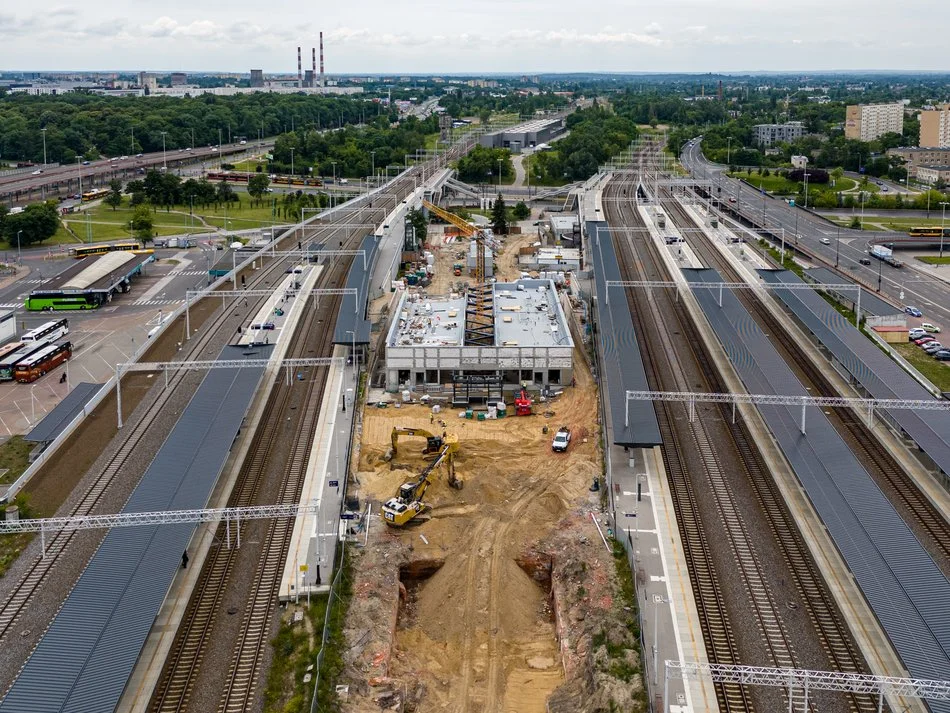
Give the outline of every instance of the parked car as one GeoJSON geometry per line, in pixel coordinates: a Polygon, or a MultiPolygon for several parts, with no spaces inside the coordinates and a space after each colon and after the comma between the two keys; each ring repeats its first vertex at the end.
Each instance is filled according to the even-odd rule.
{"type": "Polygon", "coordinates": [[[904,312],[914,317],[918,318],[922,317],[922,312],[918,308],[911,306],[907,306],[904,308],[904,312]]]}
{"type": "Polygon", "coordinates": [[[940,333],[941,329],[933,324],[931,323],[925,322],[920,325],[920,329],[921,329],[927,332],[934,333],[940,333]]]}
{"type": "Polygon", "coordinates": [[[917,327],[909,329],[908,334],[910,339],[918,338],[927,335],[927,332],[921,327],[917,327]]]}
{"type": "Polygon", "coordinates": [[[943,345],[936,341],[933,341],[923,345],[922,349],[929,354],[935,353],[944,349],[943,345]]]}
{"type": "Polygon", "coordinates": [[[916,345],[921,346],[932,341],[936,341],[933,337],[927,336],[923,336],[925,337],[920,337],[916,339],[912,340],[916,345]]]}
{"type": "Polygon", "coordinates": [[[936,359],[942,361],[950,361],[950,350],[946,349],[935,352],[932,356],[936,359]]]}

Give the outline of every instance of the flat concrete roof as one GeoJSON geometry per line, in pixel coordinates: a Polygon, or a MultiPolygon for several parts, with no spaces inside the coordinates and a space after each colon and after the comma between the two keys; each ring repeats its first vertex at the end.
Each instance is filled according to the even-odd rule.
{"type": "MultiPolygon", "coordinates": [[[[550,280],[523,279],[513,283],[494,283],[495,346],[530,346],[535,347],[572,346],[573,342],[553,284],[550,280]]],[[[407,293],[401,300],[398,310],[398,321],[390,333],[389,346],[463,346],[466,302],[463,296],[430,297],[420,300],[407,293]]]]}
{"type": "Polygon", "coordinates": [[[117,284],[138,270],[144,264],[152,260],[154,256],[150,254],[136,254],[129,252],[114,252],[75,260],[76,264],[68,268],[58,275],[38,286],[31,293],[62,292],[84,293],[89,292],[104,292],[115,288],[117,284]]]}

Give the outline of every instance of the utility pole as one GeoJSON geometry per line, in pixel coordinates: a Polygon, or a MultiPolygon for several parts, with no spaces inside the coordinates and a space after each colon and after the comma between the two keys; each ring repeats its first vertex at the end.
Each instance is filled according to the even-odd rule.
{"type": "Polygon", "coordinates": [[[166,150],[166,138],[167,131],[161,131],[162,138],[163,142],[163,170],[167,171],[166,150]]]}
{"type": "Polygon", "coordinates": [[[45,169],[47,163],[47,159],[46,136],[47,128],[41,128],[43,143],[43,164],[45,169]]]}

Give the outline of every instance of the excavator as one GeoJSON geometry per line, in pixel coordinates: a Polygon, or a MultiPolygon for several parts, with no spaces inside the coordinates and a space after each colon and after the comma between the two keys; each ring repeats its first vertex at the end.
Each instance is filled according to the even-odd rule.
{"type": "Polygon", "coordinates": [[[382,507],[381,517],[388,525],[400,527],[429,511],[431,507],[423,501],[424,494],[432,481],[435,470],[444,463],[446,466],[449,486],[460,490],[463,486],[463,481],[456,477],[454,464],[455,456],[459,448],[457,435],[437,436],[421,429],[401,428],[394,428],[392,435],[392,453],[395,454],[399,435],[420,436],[427,438],[427,445],[422,454],[438,453],[436,458],[414,479],[402,484],[394,497],[385,502],[382,507]]]}

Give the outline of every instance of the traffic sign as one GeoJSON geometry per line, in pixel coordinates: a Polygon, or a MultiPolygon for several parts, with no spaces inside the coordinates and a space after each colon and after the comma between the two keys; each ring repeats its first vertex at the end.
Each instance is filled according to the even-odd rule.
{"type": "Polygon", "coordinates": [[[302,572],[307,572],[309,568],[309,564],[302,564],[300,565],[299,566],[299,570],[302,572]]]}
{"type": "Polygon", "coordinates": [[[332,488],[338,487],[338,480],[329,480],[328,482],[328,486],[332,488]]]}

